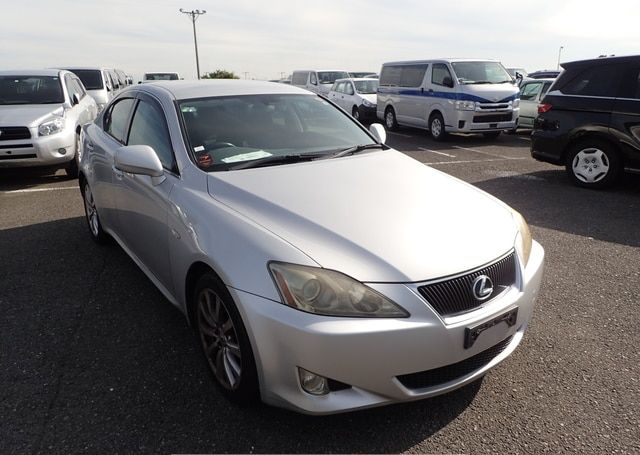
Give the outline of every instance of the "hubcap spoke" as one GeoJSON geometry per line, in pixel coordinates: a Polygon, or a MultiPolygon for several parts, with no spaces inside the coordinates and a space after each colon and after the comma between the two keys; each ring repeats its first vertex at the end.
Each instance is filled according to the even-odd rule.
{"type": "Polygon", "coordinates": [[[595,183],[601,180],[607,176],[609,169],[609,161],[607,155],[602,150],[595,148],[587,148],[577,153],[572,163],[572,170],[576,178],[586,183],[595,183]]]}

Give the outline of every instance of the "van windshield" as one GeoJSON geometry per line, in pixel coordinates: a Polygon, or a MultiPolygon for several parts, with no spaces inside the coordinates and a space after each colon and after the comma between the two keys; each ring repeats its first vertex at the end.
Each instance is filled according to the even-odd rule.
{"type": "Polygon", "coordinates": [[[322,84],[332,84],[338,79],[349,78],[348,72],[332,71],[319,71],[318,74],[319,82],[322,84]]]}
{"type": "Polygon", "coordinates": [[[477,62],[453,62],[452,66],[459,82],[465,84],[498,84],[512,82],[512,79],[502,65],[497,62],[485,62],[479,61],[477,62]]]}
{"type": "Polygon", "coordinates": [[[60,104],[64,102],[64,95],[59,77],[53,76],[9,75],[11,76],[0,76],[0,105],[35,104],[60,104]]]}
{"type": "Polygon", "coordinates": [[[177,73],[147,73],[144,78],[147,80],[165,81],[166,80],[178,80],[179,78],[177,73]]]}

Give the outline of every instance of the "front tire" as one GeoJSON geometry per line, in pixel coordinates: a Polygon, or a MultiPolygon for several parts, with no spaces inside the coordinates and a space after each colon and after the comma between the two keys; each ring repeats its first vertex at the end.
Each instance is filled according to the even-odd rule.
{"type": "Polygon", "coordinates": [[[398,129],[398,125],[396,115],[394,110],[392,107],[388,107],[385,112],[385,118],[384,116],[386,129],[390,131],[395,131],[398,129]]]}
{"type": "Polygon", "coordinates": [[[199,343],[215,382],[226,397],[239,404],[247,404],[257,401],[259,395],[257,370],[252,350],[246,330],[236,306],[222,281],[211,272],[207,272],[198,279],[192,298],[192,303],[194,310],[194,325],[199,343]]]}
{"type": "Polygon", "coordinates": [[[82,187],[82,194],[84,201],[85,214],[90,233],[93,240],[98,244],[106,244],[109,240],[109,235],[103,230],[97,210],[91,189],[88,183],[84,182],[82,187]]]}
{"type": "Polygon", "coordinates": [[[354,106],[352,109],[352,114],[353,118],[359,121],[360,119],[360,115],[359,110],[357,106],[354,106]]]}
{"type": "Polygon", "coordinates": [[[622,170],[622,163],[614,147],[607,142],[597,139],[589,139],[580,142],[572,146],[567,155],[565,166],[566,172],[573,183],[581,187],[601,189],[611,187],[619,180],[622,170]]]}
{"type": "Polygon", "coordinates": [[[440,113],[435,113],[430,117],[429,124],[429,130],[432,138],[436,141],[443,141],[446,136],[445,126],[443,118],[440,113]]]}

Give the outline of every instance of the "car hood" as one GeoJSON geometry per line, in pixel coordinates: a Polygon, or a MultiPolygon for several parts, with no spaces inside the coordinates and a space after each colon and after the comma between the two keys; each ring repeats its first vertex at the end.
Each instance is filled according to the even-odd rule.
{"type": "Polygon", "coordinates": [[[360,94],[361,97],[366,100],[370,102],[370,103],[377,104],[377,94],[360,94]]]}
{"type": "Polygon", "coordinates": [[[511,101],[518,97],[519,92],[518,87],[510,83],[504,83],[502,84],[465,84],[461,85],[460,99],[467,99],[467,97],[472,101],[477,101],[483,103],[494,103],[511,101]]]}
{"type": "Polygon", "coordinates": [[[62,116],[64,111],[60,104],[48,104],[44,105],[10,105],[0,106],[0,126],[38,126],[45,119],[54,114],[62,116]]]}
{"type": "Polygon", "coordinates": [[[474,187],[420,163],[394,150],[386,150],[327,160],[235,171],[210,173],[208,177],[209,192],[212,197],[238,211],[295,246],[323,267],[340,271],[364,282],[415,282],[462,272],[490,262],[513,248],[516,229],[510,209],[499,201],[474,187]]]}

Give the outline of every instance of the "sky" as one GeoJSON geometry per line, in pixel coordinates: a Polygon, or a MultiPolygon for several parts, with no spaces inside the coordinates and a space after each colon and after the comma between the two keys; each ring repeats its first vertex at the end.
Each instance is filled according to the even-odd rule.
{"type": "Polygon", "coordinates": [[[556,68],[560,45],[562,49],[561,62],[612,54],[619,55],[640,54],[639,0],[613,0],[598,2],[583,0],[494,1],[370,0],[326,0],[311,2],[296,0],[101,0],[0,0],[0,69],[20,69],[87,65],[119,68],[139,79],[145,71],[177,71],[186,79],[196,78],[192,23],[179,9],[208,11],[196,21],[201,73],[222,69],[233,71],[242,78],[277,79],[297,69],[332,69],[379,72],[382,63],[388,61],[453,57],[498,59],[507,67],[523,67],[529,71],[556,68]]]}

